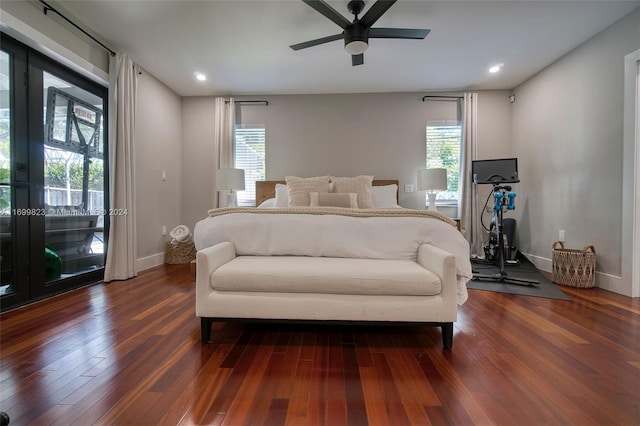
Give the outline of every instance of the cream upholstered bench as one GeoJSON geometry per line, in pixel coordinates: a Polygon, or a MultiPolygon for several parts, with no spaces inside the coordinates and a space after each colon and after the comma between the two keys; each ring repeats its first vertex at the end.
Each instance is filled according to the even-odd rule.
{"type": "Polygon", "coordinates": [[[210,342],[212,321],[251,320],[288,320],[308,322],[326,321],[436,325],[442,328],[444,347],[452,348],[453,324],[457,316],[455,256],[430,244],[419,245],[416,261],[376,259],[298,256],[237,256],[233,242],[223,242],[199,251],[197,255],[196,300],[196,315],[201,318],[201,337],[203,342],[210,342]]]}

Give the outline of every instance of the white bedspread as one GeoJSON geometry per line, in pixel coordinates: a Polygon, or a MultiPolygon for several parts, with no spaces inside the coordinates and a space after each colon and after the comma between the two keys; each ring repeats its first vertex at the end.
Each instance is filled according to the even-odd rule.
{"type": "Polygon", "coordinates": [[[338,213],[321,215],[298,212],[287,214],[257,214],[246,212],[228,213],[203,219],[197,223],[194,229],[194,243],[198,250],[226,241],[233,242],[237,255],[288,255],[383,259],[405,259],[416,260],[418,245],[431,244],[453,254],[456,258],[456,270],[458,282],[457,297],[459,305],[467,300],[466,284],[472,277],[468,243],[457,229],[450,224],[434,217],[418,216],[387,217],[380,211],[381,216],[363,217],[342,216],[338,213]]]}

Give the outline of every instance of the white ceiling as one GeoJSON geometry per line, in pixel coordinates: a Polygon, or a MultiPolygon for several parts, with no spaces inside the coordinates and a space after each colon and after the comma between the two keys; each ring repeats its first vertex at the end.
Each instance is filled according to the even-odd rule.
{"type": "MultiPolygon", "coordinates": [[[[511,89],[639,6],[640,1],[481,1],[422,1],[399,0],[373,27],[427,28],[432,32],[423,40],[396,40],[372,39],[365,55],[365,65],[353,67],[341,40],[295,52],[289,45],[342,32],[338,26],[299,0],[119,1],[107,0],[73,0],[54,3],[117,50],[127,52],[137,63],[180,95],[338,93],[511,89]],[[487,68],[496,63],[504,63],[503,71],[491,75],[487,68]],[[194,74],[197,70],[209,78],[204,82],[195,81],[194,74]]],[[[345,0],[327,2],[351,21],[345,0]]],[[[374,1],[367,0],[364,13],[374,1]]]]}

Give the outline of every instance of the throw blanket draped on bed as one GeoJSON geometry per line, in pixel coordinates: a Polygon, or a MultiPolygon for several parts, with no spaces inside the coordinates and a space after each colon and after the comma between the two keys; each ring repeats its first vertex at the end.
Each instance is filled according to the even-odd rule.
{"type": "Polygon", "coordinates": [[[226,241],[233,242],[238,255],[276,256],[281,255],[382,259],[405,259],[416,260],[418,245],[431,244],[453,254],[456,258],[458,285],[458,303],[462,304],[467,298],[466,283],[472,276],[468,244],[451,219],[437,212],[406,209],[303,208],[273,208],[267,209],[245,208],[225,208],[209,210],[209,216],[196,224],[194,231],[194,242],[198,250],[226,241]]]}
{"type": "Polygon", "coordinates": [[[218,208],[209,210],[208,213],[210,217],[233,213],[275,214],[303,214],[326,215],[339,215],[355,217],[406,217],[410,216],[421,217],[433,217],[446,222],[453,226],[456,226],[455,222],[447,216],[441,213],[434,211],[406,209],[359,209],[335,207],[295,207],[279,208],[257,209],[250,207],[228,207],[226,208],[218,208]]]}

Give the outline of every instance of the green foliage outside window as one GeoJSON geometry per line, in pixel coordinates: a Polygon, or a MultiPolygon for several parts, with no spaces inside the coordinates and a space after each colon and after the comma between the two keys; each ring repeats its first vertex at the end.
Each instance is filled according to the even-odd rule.
{"type": "Polygon", "coordinates": [[[9,140],[10,130],[10,122],[8,118],[6,118],[6,112],[2,110],[2,117],[0,120],[0,184],[3,184],[0,187],[0,215],[8,215],[11,207],[11,201],[10,188],[8,185],[10,182],[10,144],[9,140]]]}
{"type": "MultiPolygon", "coordinates": [[[[53,163],[45,163],[45,178],[46,186],[54,188],[66,188],[66,164],[59,162],[53,163]]],[[[97,161],[93,160],[89,170],[89,190],[103,191],[103,178],[104,174],[102,161],[97,161]]],[[[83,164],[71,164],[69,167],[70,189],[82,190],[83,178],[83,164]]]]}
{"type": "MultiPolygon", "coordinates": [[[[0,215],[8,215],[10,208],[10,187],[6,186],[2,186],[0,189],[0,215]]],[[[0,170],[0,183],[10,183],[10,172],[8,168],[1,167],[0,170]]]]}

